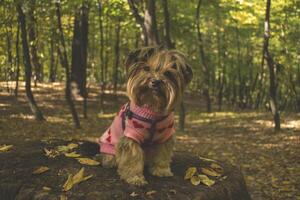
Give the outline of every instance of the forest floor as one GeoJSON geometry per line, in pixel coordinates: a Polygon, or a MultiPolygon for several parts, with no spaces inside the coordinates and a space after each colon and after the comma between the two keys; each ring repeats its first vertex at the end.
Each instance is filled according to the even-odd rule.
{"type": "MultiPolygon", "coordinates": [[[[250,194],[254,200],[300,200],[300,114],[290,113],[282,113],[282,132],[273,133],[271,114],[265,111],[228,110],[219,112],[206,113],[202,103],[187,95],[186,101],[187,109],[186,128],[184,132],[177,131],[177,139],[176,150],[187,151],[200,156],[229,162],[234,165],[239,167],[244,175],[250,194]]],[[[88,119],[80,118],[82,129],[75,129],[72,124],[72,119],[64,98],[64,85],[60,83],[39,84],[33,91],[38,104],[46,117],[46,121],[36,122],[32,116],[25,97],[24,85],[21,85],[18,101],[14,99],[13,94],[6,92],[6,83],[0,83],[0,133],[1,139],[0,144],[12,144],[18,141],[46,140],[55,138],[66,139],[93,139],[99,137],[109,125],[115,114],[126,100],[123,92],[119,92],[117,100],[109,91],[105,96],[105,114],[100,114],[99,93],[99,88],[89,85],[88,115],[88,119]]],[[[77,106],[80,116],[82,116],[81,101],[77,100],[77,106]]]]}

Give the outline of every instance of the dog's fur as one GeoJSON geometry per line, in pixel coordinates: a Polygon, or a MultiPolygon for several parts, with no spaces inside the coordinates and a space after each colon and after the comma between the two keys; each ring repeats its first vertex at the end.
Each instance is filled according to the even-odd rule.
{"type": "MultiPolygon", "coordinates": [[[[139,106],[146,106],[159,114],[166,115],[173,111],[177,103],[181,101],[184,89],[192,78],[192,71],[184,55],[178,51],[174,50],[165,50],[158,47],[147,47],[131,52],[126,60],[125,65],[128,74],[127,91],[127,95],[132,102],[139,106]]],[[[122,179],[130,184],[137,185],[143,185],[147,183],[143,174],[145,164],[152,175],[162,177],[173,176],[170,167],[171,158],[173,153],[174,139],[174,135],[164,143],[160,144],[153,144],[150,151],[145,151],[138,143],[131,139],[124,136],[120,140],[116,147],[116,156],[105,154],[102,160],[102,164],[107,167],[118,166],[118,173],[122,179]]]]}

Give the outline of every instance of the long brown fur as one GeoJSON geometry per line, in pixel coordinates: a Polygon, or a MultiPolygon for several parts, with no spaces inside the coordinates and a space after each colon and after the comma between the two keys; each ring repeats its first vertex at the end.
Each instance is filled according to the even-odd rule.
{"type": "MultiPolygon", "coordinates": [[[[174,50],[165,50],[158,47],[147,47],[131,52],[128,57],[125,63],[128,75],[127,90],[127,95],[132,102],[139,106],[147,106],[157,113],[164,115],[168,114],[173,111],[177,104],[181,101],[185,87],[192,80],[192,71],[184,55],[178,51],[174,50]],[[154,90],[151,84],[156,80],[161,82],[159,89],[154,90]]],[[[144,179],[143,171],[146,164],[151,175],[162,177],[173,176],[170,167],[173,151],[175,137],[173,136],[164,143],[152,145],[150,150],[146,151],[137,143],[133,140],[124,136],[117,145],[115,157],[111,155],[104,155],[103,160],[103,164],[108,167],[117,166],[120,177],[130,184],[137,185],[143,185],[148,182],[144,179]]]]}

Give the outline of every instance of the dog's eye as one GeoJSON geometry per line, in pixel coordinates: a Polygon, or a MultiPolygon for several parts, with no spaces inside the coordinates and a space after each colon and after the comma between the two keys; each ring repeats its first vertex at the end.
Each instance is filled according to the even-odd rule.
{"type": "Polygon", "coordinates": [[[170,67],[172,68],[176,70],[177,70],[177,65],[175,63],[170,67]]]}
{"type": "Polygon", "coordinates": [[[143,67],[144,71],[150,71],[150,67],[149,66],[145,66],[143,67]]]}
{"type": "Polygon", "coordinates": [[[172,73],[173,72],[167,71],[165,73],[164,71],[164,76],[165,76],[176,85],[177,85],[177,82],[175,78],[172,73]]]}

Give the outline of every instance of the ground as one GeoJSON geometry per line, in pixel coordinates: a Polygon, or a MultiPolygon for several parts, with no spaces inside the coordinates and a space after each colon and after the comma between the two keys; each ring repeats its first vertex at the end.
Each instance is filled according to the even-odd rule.
{"type": "MultiPolygon", "coordinates": [[[[176,150],[188,152],[205,157],[229,162],[241,169],[253,200],[268,199],[273,200],[289,200],[300,199],[300,114],[290,113],[282,113],[282,132],[273,133],[271,114],[266,111],[229,111],[206,113],[205,108],[197,96],[189,94],[186,95],[187,115],[185,132],[177,131],[177,139],[176,150]]],[[[2,82],[0,89],[0,127],[1,139],[0,144],[10,144],[35,140],[46,140],[58,138],[66,140],[75,139],[93,139],[99,137],[110,123],[114,113],[118,111],[120,107],[126,100],[123,92],[119,92],[117,100],[109,91],[105,98],[105,114],[100,114],[99,94],[99,88],[93,85],[89,85],[90,98],[88,102],[88,119],[80,118],[82,129],[75,129],[72,124],[72,119],[64,98],[63,85],[59,83],[47,84],[39,84],[37,88],[33,88],[36,99],[47,120],[43,122],[36,122],[31,115],[25,96],[23,85],[21,88],[20,95],[17,102],[6,90],[7,84],[2,82]]],[[[82,115],[81,104],[80,100],[76,103],[81,117],[82,115]]]]}

